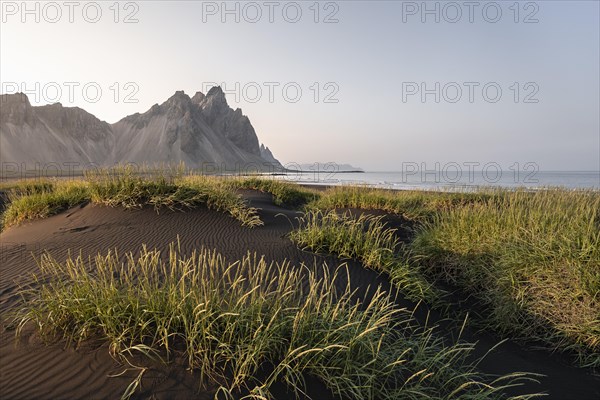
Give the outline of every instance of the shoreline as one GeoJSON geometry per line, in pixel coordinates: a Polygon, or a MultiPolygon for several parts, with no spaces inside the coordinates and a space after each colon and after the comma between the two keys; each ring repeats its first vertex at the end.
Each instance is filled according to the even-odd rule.
{"type": "MultiPolygon", "coordinates": [[[[174,174],[190,174],[204,176],[217,176],[225,179],[233,178],[253,177],[280,180],[287,182],[314,187],[321,186],[331,187],[338,186],[363,186],[383,189],[398,190],[414,190],[444,192],[473,192],[492,189],[512,189],[542,190],[548,188],[561,188],[569,190],[588,190],[600,191],[600,171],[541,171],[531,180],[521,177],[514,176],[514,171],[502,171],[507,178],[490,180],[479,177],[482,171],[474,171],[476,178],[448,179],[444,176],[415,174],[390,171],[338,171],[334,172],[320,171],[296,171],[290,170],[282,172],[267,171],[263,172],[241,173],[237,171],[199,174],[195,171],[174,168],[166,172],[174,174]],[[340,175],[339,180],[334,177],[340,175]]],[[[22,180],[65,179],[78,179],[84,177],[85,171],[81,170],[50,171],[46,170],[27,170],[8,173],[4,170],[0,177],[0,184],[22,180]]],[[[152,174],[154,170],[150,168],[149,172],[142,171],[133,173],[141,175],[152,174]]]]}

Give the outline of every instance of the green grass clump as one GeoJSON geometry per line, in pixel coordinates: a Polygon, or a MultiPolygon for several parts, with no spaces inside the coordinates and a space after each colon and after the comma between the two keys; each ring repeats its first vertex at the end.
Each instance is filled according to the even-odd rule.
{"type": "Polygon", "coordinates": [[[54,181],[44,178],[38,179],[25,179],[13,181],[4,182],[0,183],[0,191],[6,192],[12,195],[26,195],[52,191],[54,187],[54,181]]]}
{"type": "MultiPolygon", "coordinates": [[[[17,336],[30,321],[47,340],[61,339],[78,344],[91,338],[106,341],[112,354],[128,361],[133,353],[168,361],[182,355],[188,368],[198,372],[200,388],[208,384],[220,384],[220,392],[232,395],[246,389],[254,399],[271,399],[270,387],[275,382],[286,382],[298,398],[306,389],[304,379],[307,374],[317,377],[335,394],[347,399],[438,399],[463,398],[477,399],[502,398],[502,388],[529,378],[521,373],[494,379],[479,375],[466,359],[472,347],[466,344],[448,346],[432,336],[431,330],[417,327],[408,310],[397,308],[389,297],[378,291],[365,303],[358,302],[349,287],[336,290],[334,283],[340,270],[333,275],[305,268],[293,268],[287,262],[275,264],[251,254],[231,264],[215,251],[199,250],[186,257],[172,244],[167,260],[156,250],[142,249],[137,257],[129,253],[124,260],[114,252],[96,255],[94,265],[87,264],[81,256],[60,263],[47,254],[40,259],[41,273],[31,288],[22,292],[25,303],[18,318],[17,336]],[[273,366],[273,372],[260,381],[257,372],[265,363],[273,366]]],[[[131,395],[140,383],[141,375],[127,389],[125,396],[131,395]]]]}
{"type": "Polygon", "coordinates": [[[195,175],[190,175],[177,179],[178,184],[195,190],[202,194],[203,198],[203,202],[208,208],[223,212],[226,212],[249,227],[258,226],[263,224],[258,215],[256,208],[249,207],[246,201],[239,195],[225,182],[218,178],[195,175]]]}
{"type": "Polygon", "coordinates": [[[76,205],[83,203],[88,200],[88,193],[87,186],[84,182],[78,181],[62,181],[47,185],[35,185],[37,184],[19,186],[9,191],[9,203],[2,216],[2,226],[6,227],[35,219],[44,218],[58,213],[76,205]]]}
{"type": "Polygon", "coordinates": [[[82,203],[89,202],[113,207],[136,208],[147,206],[153,206],[157,211],[164,207],[174,210],[189,209],[202,206],[218,211],[228,213],[246,226],[253,227],[262,224],[255,208],[249,207],[242,197],[237,194],[233,188],[221,179],[183,175],[183,171],[165,169],[136,171],[129,167],[118,167],[110,169],[87,171],[83,179],[73,180],[38,181],[7,184],[9,202],[2,217],[3,228],[27,221],[50,216],[82,203]]]}
{"type": "Polygon", "coordinates": [[[319,198],[319,193],[313,190],[308,189],[294,183],[273,179],[268,179],[252,177],[253,178],[240,178],[228,181],[235,187],[241,189],[250,189],[257,190],[269,193],[273,195],[273,200],[276,205],[281,205],[289,207],[297,208],[306,204],[319,198]]]}
{"type": "Polygon", "coordinates": [[[578,353],[582,365],[600,367],[600,193],[591,191],[572,191],[551,189],[536,192],[510,191],[497,193],[485,201],[453,208],[440,212],[419,231],[410,247],[416,260],[426,271],[458,286],[478,298],[487,308],[485,324],[496,332],[513,335],[525,339],[542,341],[558,349],[571,349],[578,353]]]}
{"type": "Polygon", "coordinates": [[[367,267],[387,273],[394,284],[398,287],[411,299],[415,301],[426,300],[433,303],[438,299],[438,293],[416,269],[410,266],[407,259],[403,257],[400,251],[401,244],[395,234],[396,230],[387,227],[382,221],[382,216],[377,217],[365,214],[355,217],[348,211],[341,215],[334,211],[314,211],[309,211],[302,217],[298,218],[299,227],[290,233],[291,239],[299,245],[309,248],[316,252],[333,253],[343,258],[354,258],[359,260],[367,267]]]}
{"type": "Polygon", "coordinates": [[[103,170],[92,173],[88,172],[86,178],[90,184],[90,194],[92,202],[114,207],[137,208],[147,205],[151,205],[157,210],[164,207],[174,210],[188,209],[203,206],[214,210],[228,213],[245,225],[253,227],[262,224],[254,208],[248,207],[245,201],[220,179],[201,176],[184,175],[178,171],[172,172],[163,170],[153,171],[147,174],[139,174],[125,168],[114,170],[103,170]]]}
{"type": "Polygon", "coordinates": [[[424,221],[441,211],[461,205],[480,201],[490,195],[483,193],[460,193],[413,191],[395,191],[356,186],[343,186],[329,189],[317,199],[308,206],[318,209],[355,208],[373,210],[381,210],[400,215],[411,220],[424,221]]]}
{"type": "MultiPolygon", "coordinates": [[[[570,191],[554,188],[533,192],[522,190],[494,190],[470,194],[401,191],[395,192],[364,188],[341,187],[329,190],[318,200],[310,204],[311,208],[331,209],[342,208],[378,209],[401,215],[416,222],[413,241],[401,247],[407,269],[419,271],[429,280],[444,281],[479,300],[484,309],[479,322],[492,331],[527,341],[542,342],[554,349],[571,350],[577,355],[579,365],[600,368],[600,194],[596,191],[570,191]]],[[[320,223],[313,217],[310,224],[302,223],[298,243],[311,247],[358,258],[359,251],[349,250],[352,241],[368,243],[369,238],[346,238],[340,229],[326,218],[320,223]]],[[[382,241],[383,246],[394,252],[394,243],[382,241]]],[[[369,224],[362,221],[366,233],[369,224]]],[[[361,232],[358,225],[353,231],[361,232]]]]}

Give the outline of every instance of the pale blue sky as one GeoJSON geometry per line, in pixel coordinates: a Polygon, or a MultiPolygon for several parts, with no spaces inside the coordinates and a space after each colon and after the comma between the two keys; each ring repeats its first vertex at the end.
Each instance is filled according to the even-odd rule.
{"type": "Polygon", "coordinates": [[[43,3],[28,2],[33,14],[23,14],[20,2],[3,2],[0,36],[0,77],[3,92],[14,92],[14,83],[33,90],[38,82],[39,105],[54,99],[54,81],[62,89],[61,103],[79,106],[109,123],[162,102],[179,89],[191,95],[211,82],[223,83],[231,107],[240,107],[250,118],[262,143],[267,144],[282,162],[334,161],[348,163],[370,170],[400,170],[401,163],[496,162],[506,169],[515,163],[537,162],[541,170],[596,170],[600,168],[599,74],[599,3],[595,1],[543,1],[518,3],[518,23],[514,23],[516,2],[477,2],[471,23],[465,2],[427,2],[427,8],[440,8],[440,23],[434,21],[435,15],[427,15],[424,24],[421,19],[422,2],[375,1],[299,2],[302,15],[297,23],[287,22],[295,17],[295,4],[273,1],[273,20],[271,24],[265,2],[228,2],[229,9],[238,6],[240,22],[236,23],[234,14],[221,15],[223,2],[122,2],[116,24],[114,1],[98,2],[103,15],[93,24],[95,7],[83,2],[73,12],[74,23],[69,22],[68,10],[60,1],[61,19],[50,24],[57,11],[43,3]],[[432,90],[440,82],[440,103],[429,93],[423,103],[419,92],[411,96],[405,91],[423,84],[432,90]],[[96,103],[84,98],[81,88],[86,82],[102,88],[102,95],[96,103]],[[481,88],[491,82],[490,96],[498,86],[503,93],[497,102],[486,101],[481,88]],[[300,87],[302,95],[297,103],[286,100],[282,88],[288,83],[289,97],[295,97],[294,87],[300,87]],[[462,89],[462,97],[455,103],[450,102],[456,94],[452,81],[462,89]],[[71,101],[65,81],[78,83],[71,101]],[[474,96],[471,104],[465,82],[474,82],[474,96]],[[456,24],[445,20],[454,18],[457,4],[463,15],[456,24]],[[526,95],[536,92],[537,103],[524,103],[526,95]],[[255,17],[256,4],[263,14],[256,24],[248,21],[255,17]],[[137,103],[123,101],[134,88],[140,89],[132,97],[137,103]],[[503,12],[498,22],[491,24],[497,7],[503,12]],[[122,23],[130,12],[138,23],[122,23]],[[263,95],[255,102],[255,81],[263,95]],[[523,23],[531,12],[538,23],[523,23]],[[323,23],[323,19],[330,14],[338,23],[323,23]],[[266,82],[274,83],[273,102],[266,82]],[[515,104],[515,82],[519,82],[519,96],[515,104]],[[323,102],[328,94],[338,103],[323,102]],[[239,102],[235,98],[236,82],[239,86],[239,102]],[[115,103],[115,87],[121,88],[115,103]],[[314,22],[317,7],[319,23],[314,22]]]}

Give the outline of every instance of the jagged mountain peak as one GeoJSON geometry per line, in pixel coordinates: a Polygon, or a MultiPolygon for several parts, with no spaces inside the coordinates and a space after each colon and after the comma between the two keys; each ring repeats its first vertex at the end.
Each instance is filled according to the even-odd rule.
{"type": "Polygon", "coordinates": [[[109,124],[104,121],[100,120],[92,114],[79,107],[65,107],[60,103],[55,103],[34,108],[37,116],[42,118],[47,124],[55,128],[56,130],[72,137],[82,138],[88,138],[92,140],[103,140],[110,136],[111,128],[109,124]]]}
{"type": "MultiPolygon", "coordinates": [[[[49,109],[60,109],[65,107],[60,102],[56,102],[56,103],[49,104],[41,106],[49,109]]],[[[75,107],[73,108],[77,108],[79,107],[75,107]]]]}
{"type": "Polygon", "coordinates": [[[221,87],[219,86],[214,86],[208,91],[207,96],[207,97],[211,97],[222,98],[224,101],[225,99],[225,95],[221,87]]]}
{"type": "Polygon", "coordinates": [[[6,94],[0,95],[0,122],[5,123],[9,123],[18,125],[21,124],[33,124],[33,109],[27,96],[23,93],[16,93],[14,94],[6,94]]]}
{"type": "Polygon", "coordinates": [[[3,95],[0,101],[0,157],[3,161],[23,164],[29,167],[53,163],[57,165],[64,163],[74,163],[84,167],[92,164],[105,165],[110,162],[112,150],[114,146],[114,135],[111,125],[97,118],[83,109],[76,107],[65,107],[59,103],[33,107],[25,94],[3,95]]]}
{"type": "Polygon", "coordinates": [[[199,91],[195,93],[195,95],[191,98],[192,102],[196,104],[200,104],[206,97],[206,95],[199,91]]]}
{"type": "Polygon", "coordinates": [[[183,91],[176,91],[168,100],[162,104],[165,105],[170,108],[174,107],[178,107],[179,108],[189,106],[192,102],[191,103],[191,98],[183,91]]]}
{"type": "Polygon", "coordinates": [[[281,164],[273,155],[270,149],[263,144],[261,144],[260,147],[260,154],[262,158],[266,161],[275,165],[281,166],[281,164]]]}
{"type": "Polygon", "coordinates": [[[197,106],[205,122],[218,134],[226,138],[238,147],[253,155],[260,157],[260,151],[258,139],[252,125],[247,117],[243,115],[242,110],[238,108],[235,110],[228,105],[222,87],[216,86],[210,89],[206,96],[199,92],[194,97],[193,101],[197,106]]]}
{"type": "Polygon", "coordinates": [[[210,90],[206,96],[199,91],[191,98],[182,91],[178,91],[161,104],[156,104],[146,111],[128,116],[113,124],[108,124],[82,109],[75,107],[65,107],[59,103],[43,106],[31,107],[26,94],[2,95],[0,104],[2,117],[0,121],[1,159],[8,161],[24,162],[29,164],[49,162],[55,160],[101,165],[127,162],[170,163],[184,162],[191,167],[198,168],[211,162],[218,168],[242,168],[246,165],[255,168],[282,168],[279,163],[262,157],[258,139],[250,121],[239,109],[234,110],[227,105],[223,91],[217,87],[210,90]]]}
{"type": "Polygon", "coordinates": [[[190,97],[182,90],[178,91],[177,91],[166,101],[181,100],[190,100],[190,97]]]}
{"type": "Polygon", "coordinates": [[[20,104],[24,104],[26,106],[30,107],[31,105],[28,98],[26,94],[19,92],[20,93],[8,94],[1,94],[0,97],[0,106],[20,104]]]}
{"type": "Polygon", "coordinates": [[[221,114],[219,113],[227,112],[230,108],[228,104],[224,93],[219,85],[214,87],[212,87],[204,97],[198,96],[198,99],[200,99],[197,104],[208,113],[213,114],[221,114]]]}

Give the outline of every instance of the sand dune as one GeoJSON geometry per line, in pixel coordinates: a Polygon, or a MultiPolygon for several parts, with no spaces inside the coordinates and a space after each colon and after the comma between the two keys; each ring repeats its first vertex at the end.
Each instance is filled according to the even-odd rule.
{"type": "MultiPolygon", "coordinates": [[[[88,205],[81,206],[49,218],[6,230],[0,236],[2,262],[0,272],[0,314],[3,318],[0,339],[0,392],[4,399],[118,398],[138,372],[132,370],[118,377],[108,377],[123,372],[125,368],[110,357],[106,346],[87,344],[79,350],[65,349],[60,344],[47,346],[29,329],[15,348],[14,330],[6,329],[6,314],[15,306],[18,283],[25,283],[37,267],[32,257],[46,250],[59,260],[64,259],[70,249],[81,250],[83,257],[116,248],[122,253],[139,250],[141,243],[167,251],[168,244],[179,237],[183,253],[202,246],[217,249],[229,259],[237,259],[245,255],[249,249],[274,261],[290,260],[293,265],[320,265],[325,261],[332,270],[343,262],[348,262],[351,284],[358,289],[358,296],[368,296],[367,289],[379,286],[388,291],[393,290],[385,277],[364,268],[357,262],[316,255],[299,249],[285,236],[292,228],[296,212],[275,206],[269,195],[246,190],[243,194],[259,211],[265,226],[252,229],[241,227],[237,221],[227,215],[203,209],[182,212],[162,211],[158,214],[151,208],[132,211],[88,205]]],[[[592,399],[600,397],[600,377],[590,375],[587,371],[569,366],[560,357],[530,350],[509,343],[503,345],[480,365],[485,372],[502,373],[518,370],[547,374],[540,385],[531,384],[530,391],[548,390],[555,399],[592,399]]],[[[197,377],[175,364],[168,367],[154,368],[144,376],[142,389],[133,398],[179,398],[210,399],[213,395],[210,388],[198,394],[197,377]]],[[[479,342],[477,353],[482,355],[497,342],[497,338],[466,332],[467,339],[479,342]]],[[[318,382],[311,382],[311,391],[314,399],[332,398],[318,382]]],[[[440,332],[452,338],[452,327],[446,324],[440,332]]],[[[285,388],[277,388],[278,398],[287,399],[285,388]]],[[[399,297],[398,302],[408,308],[415,305],[399,297]]],[[[425,318],[426,310],[422,307],[416,317],[425,318]]],[[[401,225],[401,220],[391,220],[393,224],[401,225]]],[[[439,318],[433,312],[432,319],[439,318]]]]}

